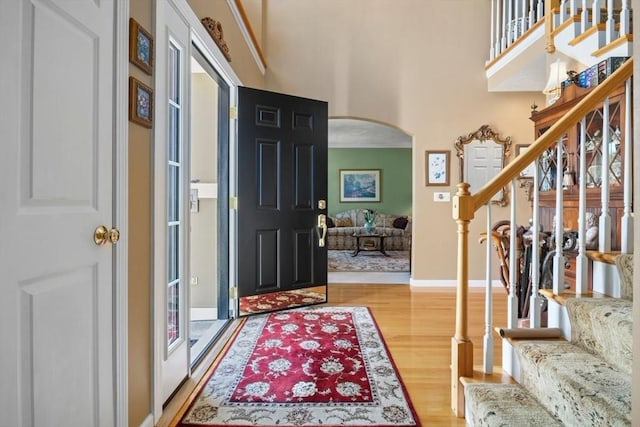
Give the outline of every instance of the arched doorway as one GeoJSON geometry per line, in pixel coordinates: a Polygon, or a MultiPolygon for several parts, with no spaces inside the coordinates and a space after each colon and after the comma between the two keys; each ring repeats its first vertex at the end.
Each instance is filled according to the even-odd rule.
{"type": "Polygon", "coordinates": [[[412,198],[412,136],[395,126],[367,119],[348,117],[331,117],[328,126],[328,212],[334,226],[328,230],[329,283],[357,282],[376,283],[409,283],[410,273],[412,198]],[[373,211],[375,227],[368,231],[364,229],[365,211],[373,211]],[[350,181],[357,186],[367,186],[372,192],[362,191],[350,187],[350,181]]]}

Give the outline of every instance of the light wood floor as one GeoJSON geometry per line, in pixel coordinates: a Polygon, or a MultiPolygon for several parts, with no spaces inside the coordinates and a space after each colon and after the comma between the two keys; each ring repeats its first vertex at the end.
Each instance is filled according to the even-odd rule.
{"type": "MultiPolygon", "coordinates": [[[[455,322],[455,289],[451,287],[433,288],[412,288],[408,285],[362,284],[329,284],[329,305],[366,306],[370,307],[404,382],[419,417],[423,425],[444,426],[465,426],[464,419],[457,419],[450,408],[450,351],[455,322]]],[[[478,372],[482,362],[482,344],[485,325],[484,314],[484,288],[470,288],[469,293],[469,307],[470,311],[469,334],[474,344],[474,364],[478,372]]],[[[506,292],[501,288],[496,288],[493,293],[494,308],[493,325],[504,326],[506,321],[506,292]]],[[[159,425],[172,425],[177,422],[176,416],[180,407],[190,400],[187,392],[182,393],[167,407],[159,425]]],[[[501,365],[501,342],[494,336],[495,370],[501,365]]],[[[195,381],[190,381],[191,387],[195,381]]]]}

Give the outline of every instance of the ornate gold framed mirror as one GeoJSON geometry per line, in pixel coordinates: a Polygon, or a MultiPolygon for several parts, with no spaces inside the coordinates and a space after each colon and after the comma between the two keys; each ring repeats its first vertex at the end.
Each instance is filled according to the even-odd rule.
{"type": "MultiPolygon", "coordinates": [[[[458,157],[460,161],[460,182],[467,182],[470,186],[469,190],[472,194],[477,191],[494,177],[504,166],[511,153],[512,140],[509,136],[503,138],[488,125],[482,125],[479,129],[466,135],[458,137],[454,145],[458,157]]],[[[500,206],[506,206],[508,202],[506,186],[492,198],[491,202],[500,206]]]]}

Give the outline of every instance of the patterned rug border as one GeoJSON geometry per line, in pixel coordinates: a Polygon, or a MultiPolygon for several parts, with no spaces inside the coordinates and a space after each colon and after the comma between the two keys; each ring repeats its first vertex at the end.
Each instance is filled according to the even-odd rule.
{"type": "MultiPolygon", "coordinates": [[[[202,391],[230,350],[247,322],[254,316],[268,316],[274,314],[274,312],[270,312],[258,315],[252,315],[238,319],[239,322],[221,351],[216,357],[194,389],[190,394],[186,403],[175,416],[173,425],[180,427],[192,427],[196,426],[205,427],[215,427],[233,425],[241,427],[246,427],[258,425],[263,426],[270,426],[267,424],[248,424],[244,425],[236,424],[202,424],[184,423],[183,420],[197,402],[202,391]]],[[[398,367],[390,351],[385,338],[371,309],[367,306],[338,306],[324,305],[322,306],[316,306],[296,308],[280,311],[280,313],[288,311],[314,311],[326,309],[335,310],[348,310],[365,309],[371,319],[392,367],[398,379],[401,390],[403,393],[408,407],[415,422],[412,427],[422,427],[421,423],[398,367]]],[[[356,427],[398,427],[398,424],[345,424],[356,427]]],[[[304,424],[305,427],[327,427],[331,424],[304,424]]]]}

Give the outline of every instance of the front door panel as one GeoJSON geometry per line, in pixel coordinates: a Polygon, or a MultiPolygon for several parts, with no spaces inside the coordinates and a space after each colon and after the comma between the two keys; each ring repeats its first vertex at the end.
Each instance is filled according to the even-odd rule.
{"type": "Polygon", "coordinates": [[[238,268],[240,315],[256,312],[255,307],[246,307],[248,301],[254,301],[266,311],[312,303],[325,302],[327,274],[326,247],[320,247],[317,227],[319,214],[326,214],[326,209],[317,208],[319,200],[326,200],[327,186],[327,106],[325,102],[240,87],[239,91],[238,158],[238,268]],[[279,306],[273,301],[284,301],[279,306]]]}

